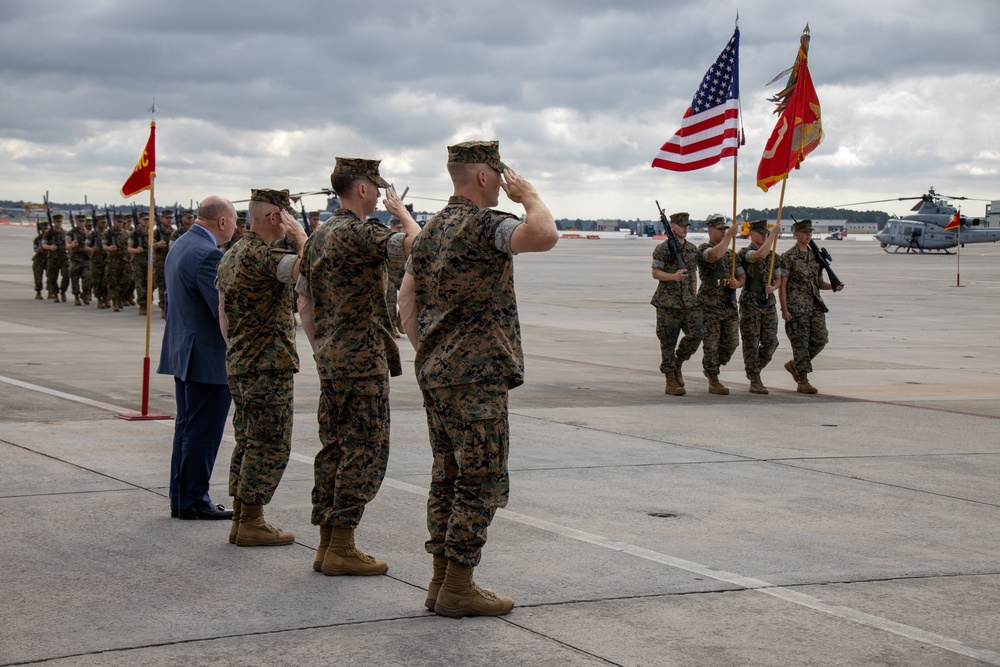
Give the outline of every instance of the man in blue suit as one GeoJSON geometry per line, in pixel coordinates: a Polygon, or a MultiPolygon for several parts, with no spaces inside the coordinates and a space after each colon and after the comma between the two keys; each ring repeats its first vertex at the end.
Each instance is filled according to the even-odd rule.
{"type": "Polygon", "coordinates": [[[232,519],[232,511],[212,502],[209,495],[209,483],[228,415],[231,400],[225,363],[226,347],[219,320],[219,295],[214,285],[217,265],[224,254],[216,247],[229,241],[236,227],[236,212],[231,201],[215,196],[205,199],[199,206],[197,218],[191,228],[171,246],[165,261],[166,303],[166,319],[158,373],[174,375],[177,411],[173,444],[169,495],[172,517],[183,519],[232,519]]]}

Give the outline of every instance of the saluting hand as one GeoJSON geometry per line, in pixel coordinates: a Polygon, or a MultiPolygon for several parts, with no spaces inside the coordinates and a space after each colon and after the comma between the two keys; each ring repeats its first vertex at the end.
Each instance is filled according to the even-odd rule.
{"type": "Polygon", "coordinates": [[[279,224],[286,236],[294,241],[298,249],[301,249],[307,238],[306,232],[302,226],[287,210],[280,210],[279,224]]]}
{"type": "Polygon", "coordinates": [[[531,183],[509,168],[503,171],[504,180],[500,182],[502,188],[510,200],[516,203],[522,203],[525,198],[538,197],[537,193],[531,183]]]}

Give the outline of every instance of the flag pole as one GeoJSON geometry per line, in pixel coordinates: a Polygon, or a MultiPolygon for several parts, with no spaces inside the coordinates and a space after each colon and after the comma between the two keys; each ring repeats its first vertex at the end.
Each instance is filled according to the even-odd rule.
{"type": "Polygon", "coordinates": [[[956,287],[961,287],[960,278],[960,266],[961,246],[962,248],[961,239],[961,224],[960,209],[958,210],[959,220],[959,224],[957,230],[957,238],[958,242],[957,249],[957,264],[956,283],[956,287]]]}
{"type": "MultiPolygon", "coordinates": [[[[119,418],[128,421],[159,420],[172,419],[168,414],[149,414],[150,356],[151,326],[151,301],[153,282],[152,254],[154,239],[155,199],[155,140],[153,139],[155,130],[155,117],[150,126],[150,137],[152,153],[149,157],[152,162],[149,178],[149,184],[150,202],[149,206],[150,222],[147,227],[147,259],[146,282],[146,323],[141,402],[141,414],[126,413],[115,415],[119,418]]],[[[155,100],[150,109],[155,116],[155,100]]],[[[140,159],[140,165],[146,157],[145,153],[140,159]]]]}
{"type": "MultiPolygon", "coordinates": [[[[738,152],[734,155],[733,166],[733,186],[732,209],[732,224],[736,226],[737,204],[737,179],[738,171],[737,167],[738,157],[738,152]]],[[[736,234],[734,234],[731,242],[732,248],[731,273],[730,279],[735,279],[736,257],[736,234]]]]}
{"type": "Polygon", "coordinates": [[[779,200],[777,215],[776,225],[779,231],[772,242],[772,246],[768,276],[768,278],[765,284],[771,284],[773,278],[773,274],[776,256],[776,251],[777,239],[781,232],[781,218],[783,206],[783,201],[785,193],[785,188],[787,181],[787,175],[782,181],[782,185],[779,200]]]}

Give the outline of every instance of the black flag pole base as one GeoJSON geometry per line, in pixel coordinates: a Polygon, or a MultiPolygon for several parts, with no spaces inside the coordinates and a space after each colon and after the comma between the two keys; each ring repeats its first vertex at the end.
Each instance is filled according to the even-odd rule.
{"type": "Polygon", "coordinates": [[[116,418],[128,421],[142,421],[165,420],[171,420],[174,418],[170,415],[162,414],[150,414],[128,413],[115,414],[116,418]]]}

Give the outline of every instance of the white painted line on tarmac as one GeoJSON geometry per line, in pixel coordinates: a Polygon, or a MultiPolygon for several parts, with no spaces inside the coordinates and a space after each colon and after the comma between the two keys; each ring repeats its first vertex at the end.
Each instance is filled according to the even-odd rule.
{"type": "MultiPolygon", "coordinates": [[[[831,603],[786,587],[777,586],[766,581],[721,570],[559,524],[500,508],[496,513],[499,517],[567,538],[627,554],[712,579],[762,593],[793,604],[939,648],[950,652],[980,660],[989,664],[1000,666],[1000,652],[974,645],[844,606],[831,603]]],[[[0,375],[0,381],[14,386],[117,413],[130,412],[127,409],[6,377],[0,375]]],[[[395,489],[426,497],[426,488],[385,477],[383,484],[395,489]]],[[[314,457],[291,452],[290,459],[312,465],[314,457]]]]}

